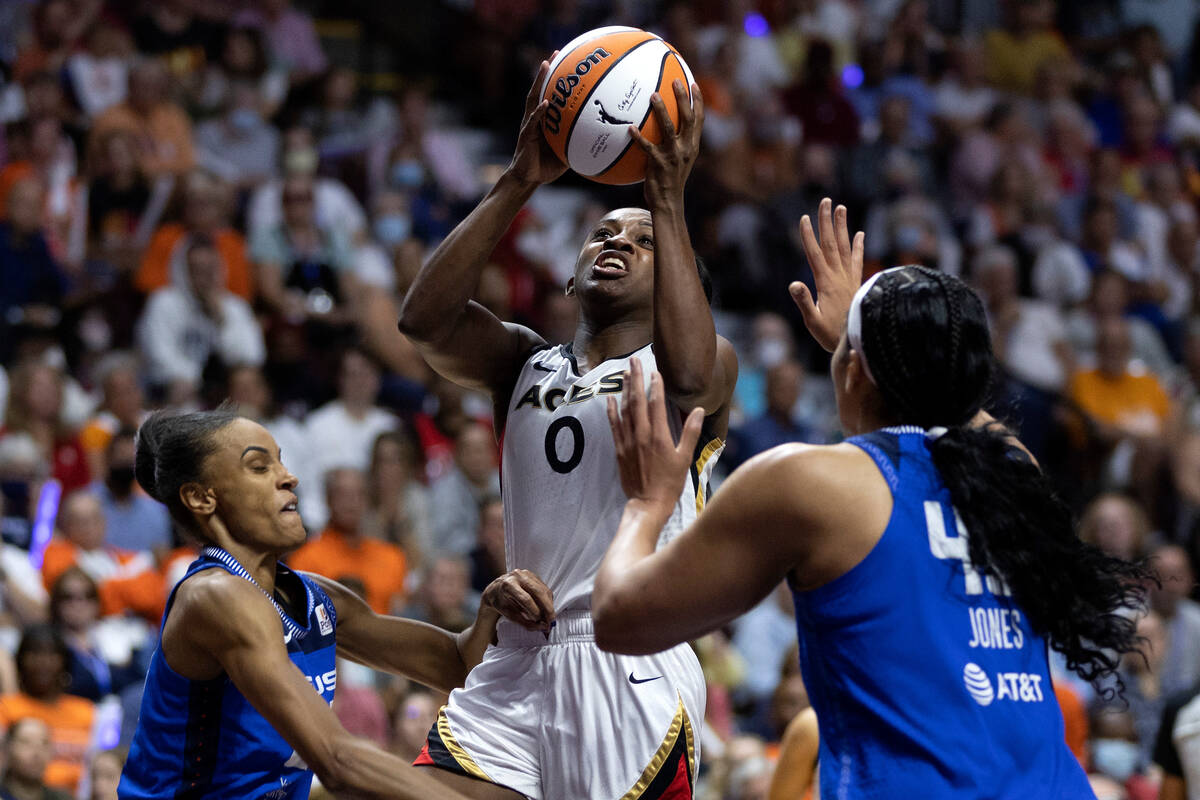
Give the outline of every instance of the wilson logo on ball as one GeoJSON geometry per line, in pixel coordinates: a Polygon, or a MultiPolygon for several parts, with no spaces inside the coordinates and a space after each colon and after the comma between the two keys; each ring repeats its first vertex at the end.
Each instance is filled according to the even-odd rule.
{"type": "Polygon", "coordinates": [[[541,97],[549,103],[542,122],[542,131],[553,152],[577,173],[597,182],[619,185],[640,182],[645,175],[645,153],[630,135],[629,128],[634,127],[649,141],[658,144],[663,136],[649,99],[656,91],[661,95],[668,115],[676,126],[679,122],[679,111],[672,85],[677,79],[687,87],[687,102],[691,102],[692,73],[676,49],[653,33],[631,27],[609,26],[584,33],[560,49],[541,88],[541,97]]]}
{"type": "Polygon", "coordinates": [[[611,54],[602,48],[596,48],[593,52],[576,64],[573,73],[559,78],[555,81],[553,94],[549,97],[550,105],[547,109],[543,124],[547,130],[553,133],[559,133],[562,116],[562,109],[566,108],[568,100],[581,78],[589,72],[593,64],[599,64],[602,59],[609,58],[611,54]]]}

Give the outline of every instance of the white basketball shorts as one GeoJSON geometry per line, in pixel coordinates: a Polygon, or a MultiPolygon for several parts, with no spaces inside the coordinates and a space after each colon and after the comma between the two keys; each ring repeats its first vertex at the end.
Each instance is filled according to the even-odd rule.
{"type": "Polygon", "coordinates": [[[686,644],[651,656],[628,656],[602,652],[594,643],[591,618],[585,611],[560,614],[548,638],[502,619],[498,631],[499,644],[488,648],[483,660],[469,675],[463,688],[454,690],[442,709],[415,764],[435,766],[507,787],[533,800],[625,800],[663,798],[682,800],[692,797],[700,752],[699,738],[705,707],[705,682],[696,656],[686,644]]]}

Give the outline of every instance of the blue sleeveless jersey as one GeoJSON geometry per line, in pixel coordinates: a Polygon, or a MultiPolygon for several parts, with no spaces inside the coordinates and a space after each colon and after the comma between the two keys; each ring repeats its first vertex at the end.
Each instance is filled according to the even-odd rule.
{"type": "MultiPolygon", "coordinates": [[[[123,799],[159,798],[281,800],[308,798],[313,774],[263,716],[258,713],[225,675],[206,681],[189,680],[176,673],[166,662],[160,645],[152,657],[141,706],[138,724],[117,794],[123,799]]],[[[277,580],[298,580],[305,587],[307,615],[302,626],[282,613],[288,656],[326,702],[332,703],[336,681],[335,660],[335,610],[332,601],[318,585],[280,564],[277,580]]],[[[168,614],[180,584],[204,569],[221,568],[238,575],[237,568],[205,555],[192,564],[167,601],[168,614]]]]}
{"type": "Polygon", "coordinates": [[[997,579],[983,579],[970,563],[965,533],[934,465],[922,429],[903,426],[848,439],[871,456],[890,487],[894,506],[883,536],[862,562],[834,581],[810,592],[794,591],[802,672],[819,722],[820,797],[824,800],[920,798],[927,800],[1010,800],[1094,798],[1084,772],[1064,742],[1064,725],[1049,676],[1046,640],[1034,633],[1027,618],[997,579]]]}

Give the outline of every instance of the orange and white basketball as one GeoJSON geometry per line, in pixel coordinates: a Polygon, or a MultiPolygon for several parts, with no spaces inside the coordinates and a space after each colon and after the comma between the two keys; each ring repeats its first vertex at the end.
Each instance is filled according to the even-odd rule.
{"type": "Polygon", "coordinates": [[[658,91],[673,122],[678,126],[679,114],[672,85],[675,79],[684,81],[690,103],[693,74],[679,53],[668,43],[653,33],[630,27],[610,26],[586,32],[563,47],[550,65],[550,71],[542,87],[541,97],[550,102],[541,126],[552,149],[575,172],[597,182],[618,185],[635,183],[644,179],[645,153],[628,132],[632,124],[651,142],[661,142],[661,130],[649,100],[658,91]]]}

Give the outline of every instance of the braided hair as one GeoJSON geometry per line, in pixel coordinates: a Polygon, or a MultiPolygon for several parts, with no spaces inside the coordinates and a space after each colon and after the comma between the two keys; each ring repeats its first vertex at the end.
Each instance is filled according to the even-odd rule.
{"type": "Polygon", "coordinates": [[[1140,642],[1130,610],[1140,605],[1144,585],[1152,576],[1146,565],[1114,558],[1078,539],[1070,510],[1057,496],[1049,480],[1029,458],[1013,448],[1000,425],[980,427],[969,425],[988,397],[995,367],[984,308],[978,296],[959,279],[917,265],[883,273],[862,299],[862,351],[890,419],[924,428],[945,427],[946,433],[926,440],[934,463],[969,534],[968,546],[972,564],[984,575],[994,575],[1003,581],[1035,630],[1066,658],[1067,666],[1100,688],[1100,681],[1117,670],[1121,654],[1137,650],[1140,642]]]}

